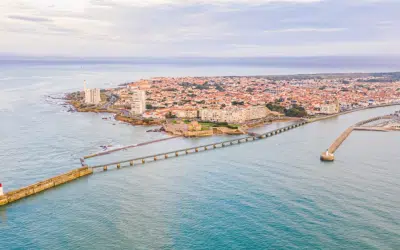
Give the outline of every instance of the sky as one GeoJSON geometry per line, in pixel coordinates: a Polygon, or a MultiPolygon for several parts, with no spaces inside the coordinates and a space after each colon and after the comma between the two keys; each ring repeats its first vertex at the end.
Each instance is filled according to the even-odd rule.
{"type": "Polygon", "coordinates": [[[366,55],[400,55],[400,0],[169,0],[0,0],[0,55],[66,56],[165,57],[244,57],[279,56],[366,55]]]}

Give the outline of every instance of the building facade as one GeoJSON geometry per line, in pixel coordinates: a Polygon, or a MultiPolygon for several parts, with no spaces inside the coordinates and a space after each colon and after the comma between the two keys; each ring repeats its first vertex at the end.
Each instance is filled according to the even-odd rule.
{"type": "Polygon", "coordinates": [[[196,110],[177,110],[173,112],[176,116],[176,117],[181,118],[197,118],[198,116],[198,111],[196,110]]]}
{"type": "Polygon", "coordinates": [[[333,102],[335,103],[330,103],[321,105],[320,108],[320,113],[323,114],[335,114],[340,112],[340,106],[338,101],[333,102]]]}
{"type": "Polygon", "coordinates": [[[96,89],[86,89],[84,90],[85,94],[85,103],[88,104],[95,104],[95,105],[99,104],[101,100],[100,93],[100,89],[94,88],[96,89]]]}
{"type": "Polygon", "coordinates": [[[132,90],[132,97],[131,110],[131,114],[136,115],[140,115],[144,113],[146,109],[146,94],[144,90],[140,90],[136,89],[137,90],[132,90]]]}
{"type": "Polygon", "coordinates": [[[246,108],[241,108],[235,107],[235,108],[220,110],[222,109],[204,109],[200,111],[200,116],[201,120],[205,121],[218,122],[237,123],[239,124],[244,123],[247,121],[264,118],[270,114],[270,111],[266,107],[262,106],[253,106],[246,108]]]}

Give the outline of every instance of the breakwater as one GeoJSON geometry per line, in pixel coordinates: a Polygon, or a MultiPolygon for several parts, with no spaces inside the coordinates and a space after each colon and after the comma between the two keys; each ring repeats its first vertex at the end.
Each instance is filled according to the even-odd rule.
{"type": "Polygon", "coordinates": [[[44,191],[71,181],[81,178],[81,177],[89,175],[93,173],[93,169],[86,166],[86,167],[79,168],[68,172],[31,185],[6,193],[0,196],[0,206],[8,204],[24,198],[44,191]]]}
{"type": "Polygon", "coordinates": [[[380,116],[361,121],[350,127],[345,130],[331,145],[326,152],[323,152],[319,158],[323,161],[334,161],[334,154],[336,151],[348,137],[354,130],[373,130],[371,129],[360,127],[362,126],[372,122],[379,121],[377,120],[391,119],[392,117],[391,115],[387,115],[385,116],[380,116]]]}
{"type": "Polygon", "coordinates": [[[354,129],[354,127],[352,126],[347,129],[335,140],[329,148],[328,151],[329,153],[333,154],[348,137],[352,132],[354,129]]]}

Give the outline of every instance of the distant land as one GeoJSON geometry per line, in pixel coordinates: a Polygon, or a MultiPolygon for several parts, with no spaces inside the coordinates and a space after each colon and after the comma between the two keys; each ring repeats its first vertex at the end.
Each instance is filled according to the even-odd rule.
{"type": "Polygon", "coordinates": [[[266,67],[287,68],[311,68],[315,67],[328,69],[333,68],[376,68],[385,69],[385,71],[400,71],[400,56],[323,56],[301,57],[74,57],[52,56],[26,56],[0,53],[0,64],[10,65],[21,64],[45,64],[78,64],[82,65],[99,64],[163,64],[193,66],[199,65],[204,66],[216,65],[266,67]]]}

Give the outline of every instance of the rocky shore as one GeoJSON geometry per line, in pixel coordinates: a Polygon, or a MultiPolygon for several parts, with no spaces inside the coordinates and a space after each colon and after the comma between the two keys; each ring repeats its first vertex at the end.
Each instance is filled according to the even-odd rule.
{"type": "Polygon", "coordinates": [[[115,120],[116,120],[127,123],[133,125],[152,126],[158,125],[162,125],[164,121],[160,120],[145,119],[141,119],[124,116],[120,114],[118,114],[115,116],[115,120]]]}

